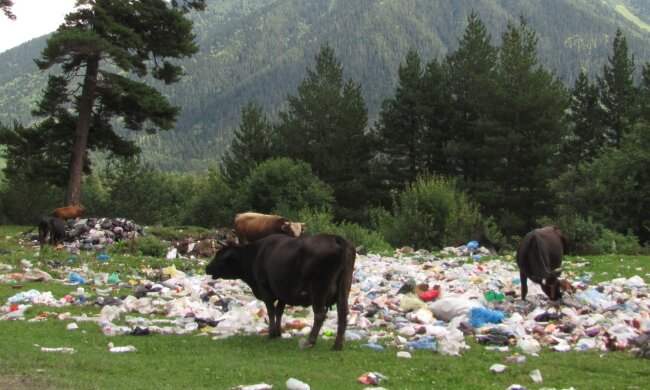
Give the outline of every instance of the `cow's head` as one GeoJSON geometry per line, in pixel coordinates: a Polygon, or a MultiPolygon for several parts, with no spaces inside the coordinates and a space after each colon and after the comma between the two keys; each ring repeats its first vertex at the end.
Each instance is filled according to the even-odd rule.
{"type": "Polygon", "coordinates": [[[212,279],[220,279],[218,278],[231,279],[237,278],[241,275],[238,274],[239,266],[238,268],[240,247],[233,243],[229,243],[218,250],[213,259],[206,267],[206,274],[212,276],[212,279]]]}
{"type": "Polygon", "coordinates": [[[547,296],[554,301],[562,299],[562,292],[560,288],[561,284],[559,280],[559,277],[562,271],[561,268],[557,268],[549,273],[546,278],[542,279],[541,285],[542,289],[547,296]]]}
{"type": "Polygon", "coordinates": [[[292,222],[287,220],[283,220],[282,225],[282,231],[288,235],[295,237],[299,237],[306,229],[306,227],[305,223],[296,222],[292,222]]]}

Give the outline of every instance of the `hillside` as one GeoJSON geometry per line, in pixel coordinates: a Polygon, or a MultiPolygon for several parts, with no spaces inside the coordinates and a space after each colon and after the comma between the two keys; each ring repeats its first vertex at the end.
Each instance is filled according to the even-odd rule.
{"type": "MultiPolygon", "coordinates": [[[[569,85],[582,67],[592,74],[599,73],[611,52],[611,44],[616,28],[621,27],[639,67],[650,58],[650,6],[646,0],[549,0],[541,2],[534,0],[395,0],[325,0],[317,1],[285,0],[212,0],[205,12],[194,15],[196,37],[202,51],[183,64],[188,74],[181,82],[170,87],[160,86],[173,102],[184,110],[174,131],[153,136],[138,136],[138,143],[143,147],[145,160],[166,170],[201,170],[211,160],[217,159],[227,143],[233,127],[238,125],[241,107],[250,100],[254,100],[273,116],[305,77],[305,68],[313,66],[313,58],[323,44],[330,43],[349,77],[361,84],[371,118],[375,117],[382,101],[393,93],[398,67],[409,49],[416,48],[425,62],[433,57],[441,59],[454,50],[464,30],[467,15],[473,8],[481,16],[497,45],[506,24],[523,14],[539,36],[538,50],[540,62],[549,69],[554,69],[569,85]]],[[[9,125],[15,118],[27,124],[30,119],[29,112],[39,98],[46,79],[33,64],[46,42],[42,37],[0,54],[0,121],[9,125]]]]}

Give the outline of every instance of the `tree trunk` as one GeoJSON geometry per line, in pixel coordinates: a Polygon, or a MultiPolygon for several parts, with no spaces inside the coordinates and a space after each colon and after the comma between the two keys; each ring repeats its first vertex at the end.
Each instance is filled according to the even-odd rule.
{"type": "Polygon", "coordinates": [[[99,57],[91,57],[87,63],[82,92],[78,107],[78,118],[75,132],[74,149],[72,158],[69,169],[69,178],[65,196],[65,206],[75,205],[80,203],[80,197],[81,183],[84,164],[84,160],[86,156],[87,142],[92,116],[99,65],[99,57]]]}

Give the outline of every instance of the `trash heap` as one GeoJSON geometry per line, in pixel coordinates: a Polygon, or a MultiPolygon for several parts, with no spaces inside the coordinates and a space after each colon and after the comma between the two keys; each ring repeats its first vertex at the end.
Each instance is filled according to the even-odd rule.
{"type": "MultiPolygon", "coordinates": [[[[466,341],[470,336],[486,348],[513,353],[512,359],[526,359],[518,353],[535,355],[543,348],[559,352],[595,350],[603,351],[635,348],[640,356],[648,356],[648,342],[639,339],[650,331],[650,286],[639,276],[615,279],[593,285],[585,278],[570,281],[577,289],[573,295],[566,294],[561,303],[547,301],[538,285],[531,283],[527,302],[519,299],[519,273],[511,258],[491,256],[477,261],[470,256],[437,257],[422,250],[409,255],[382,256],[374,254],[357,256],[350,298],[350,311],[346,340],[360,340],[363,347],[373,351],[391,348],[404,351],[420,349],[456,356],[469,347],[466,341]]],[[[32,290],[15,294],[0,309],[0,319],[23,319],[29,322],[47,320],[41,316],[25,318],[25,310],[33,305],[48,305],[60,307],[83,304],[102,307],[99,317],[67,316],[66,321],[94,321],[105,335],[184,334],[193,333],[217,340],[239,334],[264,334],[268,329],[264,303],[255,299],[247,285],[240,281],[212,280],[206,275],[188,275],[172,266],[162,270],[166,280],[157,280],[155,270],[143,268],[139,273],[111,280],[104,275],[80,269],[83,286],[71,277],[61,281],[77,291],[57,299],[51,293],[32,290]],[[116,296],[116,287],[132,289],[130,294],[116,296]]],[[[301,339],[307,336],[314,318],[311,310],[288,307],[283,318],[283,337],[301,339]]],[[[322,331],[322,338],[333,337],[336,331],[336,311],[330,310],[322,331]]],[[[206,262],[198,260],[197,266],[204,267],[206,262]]]]}

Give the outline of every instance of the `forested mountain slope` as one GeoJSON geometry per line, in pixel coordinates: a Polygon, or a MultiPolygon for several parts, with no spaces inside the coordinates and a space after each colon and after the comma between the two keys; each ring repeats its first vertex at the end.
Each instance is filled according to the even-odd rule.
{"type": "MultiPolygon", "coordinates": [[[[272,118],[285,103],[288,95],[294,95],[320,47],[327,42],[332,46],[348,77],[361,84],[371,120],[377,115],[382,101],[394,93],[398,67],[409,49],[416,48],[425,62],[434,57],[440,59],[454,51],[463,32],[468,12],[475,10],[488,27],[495,44],[500,44],[500,36],[507,24],[523,15],[539,37],[538,56],[543,66],[556,71],[569,85],[583,67],[592,74],[598,74],[611,52],[612,39],[617,28],[622,29],[638,67],[650,59],[650,6],[646,0],[394,0],[312,0],[209,0],[207,11],[193,15],[200,52],[183,63],[187,73],[181,82],[169,87],[159,86],[173,103],[182,107],[182,114],[174,130],[152,136],[138,136],[145,160],[166,170],[201,170],[209,160],[216,160],[227,145],[233,127],[238,126],[241,109],[250,99],[263,106],[272,118]]],[[[10,125],[15,118],[27,125],[31,119],[29,113],[42,93],[46,79],[33,62],[45,45],[45,36],[0,54],[0,121],[10,125]]]]}

